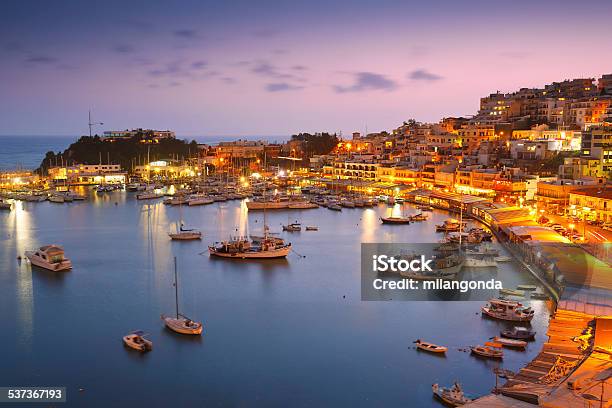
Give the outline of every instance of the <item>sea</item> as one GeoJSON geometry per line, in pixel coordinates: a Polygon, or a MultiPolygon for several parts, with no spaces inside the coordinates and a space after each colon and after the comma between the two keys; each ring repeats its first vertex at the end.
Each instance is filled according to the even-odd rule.
{"type": "MultiPolygon", "coordinates": [[[[0,135],[0,171],[20,169],[25,169],[32,170],[38,168],[46,153],[52,151],[56,153],[64,150],[72,143],[80,138],[76,136],[22,136],[0,135]]],[[[283,142],[289,139],[290,136],[249,135],[243,136],[197,136],[181,137],[179,134],[178,138],[188,140],[195,140],[199,143],[211,144],[215,144],[222,141],[228,141],[240,139],[245,140],[265,140],[271,142],[283,142]]]]}
{"type": "MultiPolygon", "coordinates": [[[[208,246],[237,234],[262,234],[265,215],[248,210],[244,199],[193,207],[166,206],[160,200],[138,201],[132,192],[120,191],[98,194],[87,188],[78,189],[88,200],[64,204],[15,202],[12,211],[0,211],[0,314],[1,386],[42,386],[67,387],[67,407],[149,406],[156,407],[244,406],[249,407],[440,407],[430,391],[433,383],[449,386],[457,380],[471,397],[489,393],[495,384],[495,367],[517,371],[539,353],[544,341],[551,305],[543,301],[530,301],[536,313],[530,327],[538,333],[523,352],[506,348],[503,362],[472,357],[466,347],[483,343],[512,325],[480,316],[483,300],[363,301],[361,295],[361,243],[435,243],[443,237],[434,228],[449,215],[436,209],[428,221],[406,225],[383,225],[378,218],[394,213],[414,213],[418,210],[409,204],[348,209],[338,212],[323,208],[291,211],[267,211],[269,229],[293,244],[293,252],[284,260],[252,261],[213,259],[208,254],[208,246]],[[74,267],[64,274],[46,271],[17,258],[29,250],[51,243],[63,246],[74,267]],[[178,266],[178,302],[181,313],[205,323],[202,337],[178,335],[164,328],[159,315],[175,313],[174,257],[178,266]],[[153,342],[153,350],[145,355],[124,347],[121,337],[135,330],[144,330],[153,342]],[[202,230],[202,241],[174,242],[167,236],[182,218],[186,226],[202,230]],[[446,355],[441,356],[415,350],[413,342],[419,338],[450,347],[446,355]],[[318,231],[282,232],[281,224],[295,221],[320,227],[318,231]]],[[[477,276],[502,278],[511,284],[536,284],[528,272],[512,261],[491,270],[469,272],[477,276]]],[[[23,164],[37,162],[23,151],[28,144],[20,140],[10,148],[23,164]]],[[[44,148],[61,149],[65,144],[56,139],[44,148]]]]}

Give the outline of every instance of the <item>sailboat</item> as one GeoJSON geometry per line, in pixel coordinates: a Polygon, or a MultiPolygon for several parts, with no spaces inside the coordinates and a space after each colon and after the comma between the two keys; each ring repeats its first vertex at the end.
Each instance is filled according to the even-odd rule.
{"type": "Polygon", "coordinates": [[[227,241],[217,242],[209,247],[209,254],[216,257],[238,259],[262,259],[285,258],[289,253],[291,249],[291,243],[286,243],[282,238],[276,237],[270,237],[267,224],[266,210],[264,208],[264,234],[263,238],[251,239],[244,237],[234,237],[227,241]]]}
{"type": "Polygon", "coordinates": [[[175,295],[176,317],[172,317],[161,315],[161,318],[164,322],[167,328],[180,334],[201,335],[203,328],[202,322],[197,322],[179,313],[178,291],[177,268],[177,261],[175,256],[174,258],[174,279],[175,295]]]}
{"type": "Polygon", "coordinates": [[[199,230],[193,229],[188,229],[184,228],[184,225],[182,219],[182,207],[179,203],[180,225],[180,227],[177,223],[177,229],[175,233],[168,233],[168,234],[172,240],[198,240],[202,238],[202,234],[199,230]]]}

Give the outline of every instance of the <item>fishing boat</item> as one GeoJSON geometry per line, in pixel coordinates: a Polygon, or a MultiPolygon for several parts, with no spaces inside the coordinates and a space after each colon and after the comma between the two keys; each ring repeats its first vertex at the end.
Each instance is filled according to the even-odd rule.
{"type": "Polygon", "coordinates": [[[499,293],[503,295],[510,296],[524,297],[525,293],[524,291],[511,289],[501,289],[500,288],[499,293]]]}
{"type": "Polygon", "coordinates": [[[492,358],[496,358],[503,359],[503,354],[502,345],[498,343],[486,342],[485,345],[479,345],[470,347],[472,353],[483,357],[492,358]]]}
{"type": "Polygon", "coordinates": [[[172,317],[161,315],[161,318],[164,322],[167,328],[180,334],[195,335],[201,335],[203,328],[202,322],[197,322],[179,313],[178,289],[177,268],[177,261],[175,256],[174,258],[174,277],[175,297],[176,317],[172,317]]]}
{"type": "Polygon", "coordinates": [[[535,336],[536,332],[523,327],[518,326],[511,329],[504,330],[500,332],[501,336],[511,339],[522,340],[533,340],[535,336]]]}
{"type": "Polygon", "coordinates": [[[301,231],[301,224],[296,222],[297,223],[291,223],[287,225],[283,225],[282,227],[283,231],[293,232],[297,232],[301,231]]]}
{"type": "Polygon", "coordinates": [[[63,203],[66,201],[64,196],[59,194],[53,194],[49,196],[48,200],[53,203],[63,203]]]}
{"type": "Polygon", "coordinates": [[[492,340],[497,343],[501,344],[502,346],[514,348],[525,348],[527,344],[527,342],[523,340],[513,339],[502,337],[497,336],[492,339],[492,340]]]}
{"type": "Polygon", "coordinates": [[[55,245],[47,245],[41,247],[35,251],[26,251],[25,255],[33,265],[53,271],[63,271],[72,269],[72,264],[70,260],[64,256],[65,254],[62,247],[55,245]]]}
{"type": "Polygon", "coordinates": [[[286,243],[280,238],[272,238],[266,237],[258,242],[239,237],[233,238],[227,241],[217,242],[213,245],[209,246],[209,252],[211,256],[234,259],[262,259],[283,258],[287,256],[291,249],[291,243],[286,243]]]}
{"type": "Polygon", "coordinates": [[[152,350],[153,342],[145,338],[146,334],[142,331],[135,331],[123,337],[123,342],[126,346],[131,348],[142,352],[146,352],[152,350]]]}
{"type": "MultiPolygon", "coordinates": [[[[408,270],[399,272],[401,276],[406,278],[418,280],[434,280],[438,279],[445,280],[452,280],[457,278],[463,267],[464,263],[464,259],[461,255],[454,254],[442,257],[434,257],[433,267],[431,271],[414,271],[408,270]]],[[[415,255],[415,257],[420,257],[420,255],[415,255]]]]}
{"type": "Polygon", "coordinates": [[[436,225],[436,232],[459,232],[466,224],[465,222],[461,222],[455,219],[448,219],[443,222],[443,224],[436,225]]]}
{"type": "Polygon", "coordinates": [[[425,221],[428,219],[428,216],[422,213],[419,213],[411,216],[409,216],[410,220],[414,222],[425,221]]]}
{"type": "Polygon", "coordinates": [[[529,307],[525,307],[520,303],[512,300],[502,299],[490,299],[488,303],[481,308],[483,314],[496,319],[510,321],[518,321],[527,322],[532,320],[534,316],[534,310],[529,307]]]}
{"type": "Polygon", "coordinates": [[[417,348],[424,351],[435,353],[445,353],[448,349],[448,348],[444,346],[440,346],[435,344],[423,341],[420,338],[413,342],[415,343],[417,348]]]}
{"type": "Polygon", "coordinates": [[[484,256],[466,255],[464,266],[466,267],[477,268],[496,267],[497,263],[494,257],[490,256],[484,256]]]}
{"type": "Polygon", "coordinates": [[[432,391],[435,397],[436,397],[446,404],[452,407],[462,406],[473,401],[473,400],[465,396],[464,392],[459,384],[455,382],[453,386],[449,388],[441,387],[436,383],[432,385],[432,391]]]}
{"type": "Polygon", "coordinates": [[[402,217],[404,216],[397,217],[393,216],[391,217],[380,217],[381,222],[384,224],[408,224],[412,221],[410,217],[402,217]]]}
{"type": "Polygon", "coordinates": [[[2,199],[0,199],[0,209],[5,210],[11,210],[12,208],[12,203],[5,201],[2,199]]]}

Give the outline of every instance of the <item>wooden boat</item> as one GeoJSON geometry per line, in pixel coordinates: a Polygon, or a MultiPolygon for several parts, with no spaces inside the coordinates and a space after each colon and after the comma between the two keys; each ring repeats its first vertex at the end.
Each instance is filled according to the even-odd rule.
{"type": "Polygon", "coordinates": [[[127,346],[131,348],[142,352],[146,352],[152,350],[153,342],[145,338],[146,334],[142,331],[135,331],[123,337],[123,343],[127,346]]]}
{"type": "Polygon", "coordinates": [[[284,225],[282,227],[283,231],[293,232],[297,232],[301,231],[301,224],[299,223],[290,223],[292,224],[284,225]]]}
{"type": "Polygon", "coordinates": [[[448,219],[443,222],[443,224],[436,225],[436,232],[458,232],[465,227],[466,223],[453,219],[448,219]]]}
{"type": "Polygon", "coordinates": [[[168,233],[169,237],[173,240],[199,240],[202,238],[202,234],[200,231],[194,230],[186,230],[181,228],[181,229],[175,233],[168,233]]]}
{"type": "Polygon", "coordinates": [[[536,332],[528,329],[524,327],[515,327],[511,329],[504,330],[500,332],[501,336],[511,339],[522,340],[533,340],[535,336],[536,332]]]}
{"type": "Polygon", "coordinates": [[[381,222],[384,224],[408,224],[412,221],[410,217],[380,217],[381,222]]]}
{"type": "Polygon", "coordinates": [[[235,238],[228,241],[218,242],[208,248],[211,256],[234,259],[261,259],[284,258],[288,255],[291,249],[291,243],[286,243],[280,238],[268,238],[267,235],[264,239],[258,242],[252,241],[242,238],[235,238]]]}
{"type": "Polygon", "coordinates": [[[430,211],[430,212],[434,210],[435,209],[431,206],[429,205],[425,205],[419,204],[421,205],[416,205],[416,208],[421,210],[422,211],[430,211]]]}
{"type": "Polygon", "coordinates": [[[415,343],[417,348],[421,350],[430,352],[435,353],[445,353],[448,349],[447,347],[441,346],[431,343],[423,341],[419,339],[413,342],[415,343]]]}
{"type": "Polygon", "coordinates": [[[418,213],[409,217],[411,221],[415,222],[422,221],[426,221],[428,218],[428,216],[422,213],[418,213]]]}
{"type": "Polygon", "coordinates": [[[318,231],[318,226],[306,226],[305,230],[308,231],[318,231]]]}
{"type": "Polygon", "coordinates": [[[524,291],[511,289],[500,289],[499,292],[500,294],[510,296],[524,297],[525,293],[524,291]]]}
{"type": "Polygon", "coordinates": [[[472,399],[466,397],[460,385],[456,382],[451,388],[440,387],[437,383],[432,385],[432,391],[435,397],[436,397],[446,404],[452,407],[462,406],[468,403],[472,402],[472,399]]]}
{"type": "Polygon", "coordinates": [[[53,271],[62,271],[69,270],[73,267],[71,261],[64,256],[64,250],[60,246],[54,245],[41,246],[37,251],[26,251],[25,255],[33,265],[53,271]]]}
{"type": "Polygon", "coordinates": [[[203,330],[203,326],[201,322],[197,322],[179,313],[178,289],[177,270],[177,264],[176,257],[174,257],[174,279],[175,295],[176,317],[172,317],[161,315],[161,318],[164,322],[167,328],[180,334],[193,335],[200,335],[203,330]]]}
{"type": "Polygon", "coordinates": [[[528,307],[524,307],[521,303],[515,301],[504,299],[490,299],[488,303],[481,308],[483,314],[496,319],[510,321],[518,321],[527,322],[532,320],[534,316],[534,310],[528,307]]]}
{"type": "Polygon", "coordinates": [[[523,340],[513,339],[502,337],[497,336],[492,339],[495,343],[498,343],[502,345],[502,346],[516,348],[525,348],[527,344],[527,342],[523,340]]]}
{"type": "Polygon", "coordinates": [[[470,347],[472,353],[483,357],[492,358],[499,358],[499,359],[503,358],[503,354],[502,345],[498,343],[486,342],[485,345],[479,345],[470,347]]]}

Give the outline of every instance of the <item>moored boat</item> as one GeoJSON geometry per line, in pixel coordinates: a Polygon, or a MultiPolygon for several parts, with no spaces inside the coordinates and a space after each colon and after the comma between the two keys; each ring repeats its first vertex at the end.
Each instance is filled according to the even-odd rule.
{"type": "Polygon", "coordinates": [[[518,326],[511,329],[507,329],[500,332],[501,336],[511,339],[522,340],[533,340],[535,336],[536,332],[528,329],[529,328],[523,327],[518,326]]]}
{"type": "Polygon", "coordinates": [[[497,336],[492,339],[495,343],[501,344],[502,346],[516,348],[525,348],[527,344],[527,342],[523,340],[513,339],[502,337],[497,336]]]}
{"type": "Polygon", "coordinates": [[[422,213],[418,213],[409,217],[411,221],[415,222],[422,221],[426,221],[428,218],[428,216],[422,213]]]}
{"type": "Polygon", "coordinates": [[[395,217],[391,216],[393,217],[380,217],[381,222],[384,224],[408,224],[412,221],[410,217],[395,217]]]}
{"type": "Polygon", "coordinates": [[[197,322],[179,313],[178,289],[177,268],[176,256],[174,259],[174,277],[175,297],[176,317],[161,315],[161,318],[167,328],[180,334],[193,335],[201,335],[203,330],[203,325],[201,322],[197,322]]]}
{"type": "Polygon", "coordinates": [[[502,345],[498,343],[486,342],[485,345],[479,345],[470,347],[472,353],[483,357],[492,358],[499,358],[499,359],[503,358],[503,354],[502,345]]]}
{"type": "Polygon", "coordinates": [[[437,383],[432,385],[432,391],[435,397],[436,397],[446,404],[452,407],[462,406],[468,403],[472,402],[472,399],[468,398],[464,393],[460,385],[456,382],[451,388],[440,387],[437,383]]]}
{"type": "Polygon", "coordinates": [[[318,231],[318,226],[306,226],[305,230],[308,231],[318,231]]]}
{"type": "Polygon", "coordinates": [[[159,194],[154,192],[155,191],[149,191],[151,192],[146,192],[137,194],[136,196],[137,200],[142,200],[155,199],[163,197],[163,194],[159,194]]]}
{"type": "Polygon", "coordinates": [[[458,232],[465,227],[466,223],[465,222],[461,222],[455,219],[448,219],[443,222],[443,224],[436,225],[436,232],[458,232]]]}
{"type": "Polygon", "coordinates": [[[293,232],[297,232],[301,231],[301,224],[296,222],[297,223],[291,223],[287,225],[283,225],[282,227],[283,231],[293,232]]]}
{"type": "Polygon", "coordinates": [[[431,343],[423,341],[420,338],[413,342],[415,343],[417,348],[424,351],[435,353],[445,353],[448,349],[447,347],[438,345],[431,343]]]}
{"type": "Polygon", "coordinates": [[[152,350],[153,345],[152,341],[145,338],[146,334],[142,331],[135,331],[123,337],[123,342],[126,346],[131,348],[142,352],[146,352],[152,350]]]}
{"type": "Polygon", "coordinates": [[[53,271],[63,271],[72,269],[72,264],[70,260],[64,256],[64,251],[62,247],[55,245],[47,245],[41,247],[35,251],[26,251],[25,255],[33,265],[53,271]]]}
{"type": "Polygon", "coordinates": [[[490,299],[488,303],[481,308],[483,314],[496,319],[510,321],[518,321],[527,322],[532,320],[534,316],[534,310],[529,307],[525,307],[520,303],[515,301],[504,299],[490,299]]]}
{"type": "Polygon", "coordinates": [[[291,249],[291,243],[285,243],[281,238],[269,238],[266,236],[261,241],[257,242],[242,238],[236,238],[226,241],[218,242],[213,245],[209,246],[209,252],[211,256],[234,259],[262,259],[283,258],[287,256],[291,249]]]}
{"type": "Polygon", "coordinates": [[[0,209],[7,210],[11,210],[12,208],[12,203],[5,201],[2,199],[0,199],[0,209]]]}

